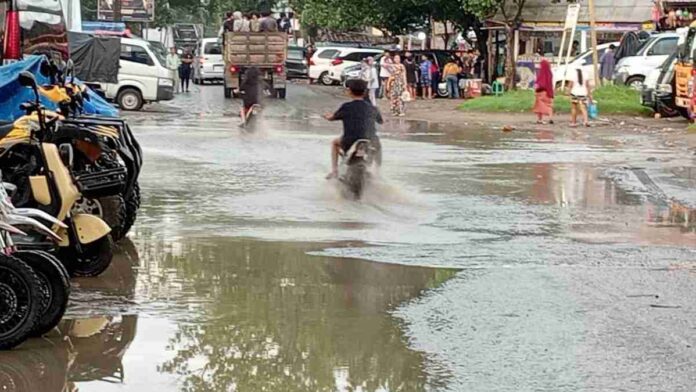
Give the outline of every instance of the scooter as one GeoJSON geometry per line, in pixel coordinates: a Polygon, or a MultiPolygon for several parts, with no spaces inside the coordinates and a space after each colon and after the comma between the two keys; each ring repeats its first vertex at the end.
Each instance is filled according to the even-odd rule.
{"type": "Polygon", "coordinates": [[[348,151],[343,153],[341,157],[342,158],[339,167],[338,180],[344,185],[346,193],[355,200],[360,200],[371,177],[370,169],[372,165],[374,153],[371,141],[366,139],[360,139],[355,142],[348,151]]]}
{"type": "MultiPolygon", "coordinates": [[[[77,276],[97,276],[107,269],[113,257],[113,243],[110,235],[111,229],[103,220],[93,215],[72,212],[73,208],[82,195],[66,165],[70,165],[73,152],[71,145],[61,145],[60,151],[55,144],[41,142],[48,126],[58,120],[55,116],[47,121],[46,112],[39,102],[39,95],[36,81],[30,72],[22,72],[19,77],[19,81],[23,86],[32,88],[35,93],[36,101],[22,104],[22,108],[37,121],[31,121],[30,140],[34,159],[38,162],[38,170],[33,170],[28,173],[32,198],[37,207],[47,212],[60,221],[66,224],[68,228],[62,228],[55,224],[51,230],[60,237],[57,254],[59,258],[70,272],[77,276]]],[[[55,244],[45,241],[45,236],[31,235],[28,241],[17,242],[18,249],[36,250],[55,250],[55,244]]]]}
{"type": "Polygon", "coordinates": [[[12,189],[14,185],[1,183],[0,188],[0,248],[2,254],[19,259],[32,269],[38,279],[40,294],[39,316],[31,330],[30,336],[41,336],[55,328],[63,317],[67,308],[70,291],[69,274],[63,265],[53,256],[46,252],[41,251],[17,250],[12,235],[26,236],[27,234],[17,228],[35,232],[39,235],[43,235],[57,242],[62,239],[38,220],[40,219],[66,229],[66,225],[44,212],[36,209],[17,209],[11,204],[7,189],[12,189]]]}

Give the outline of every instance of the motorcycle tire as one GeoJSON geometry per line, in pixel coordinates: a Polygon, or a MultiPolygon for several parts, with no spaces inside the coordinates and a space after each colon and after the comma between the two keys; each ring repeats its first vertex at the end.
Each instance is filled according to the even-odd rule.
{"type": "Polygon", "coordinates": [[[136,182],[130,195],[125,198],[125,205],[126,209],[125,214],[125,219],[121,230],[122,238],[126,236],[131,229],[135,222],[137,218],[137,213],[141,205],[141,196],[139,184],[136,182]]]}
{"type": "Polygon", "coordinates": [[[42,290],[42,297],[40,311],[40,316],[32,331],[31,337],[37,337],[42,336],[51,331],[59,324],[67,309],[71,289],[68,272],[62,264],[53,256],[45,252],[35,251],[20,251],[13,254],[33,269],[39,280],[42,290]]]}
{"type": "Polygon", "coordinates": [[[127,207],[124,199],[120,196],[110,196],[108,197],[103,197],[98,199],[101,206],[101,217],[112,230],[111,235],[114,241],[117,242],[124,238],[127,233],[125,230],[125,225],[127,222],[127,207]]]}
{"type": "Polygon", "coordinates": [[[101,275],[111,264],[113,257],[114,246],[113,241],[110,235],[106,235],[100,239],[89,244],[85,244],[81,245],[83,252],[79,252],[73,247],[62,248],[59,252],[59,257],[69,272],[71,276],[80,277],[95,277],[101,275]]]}
{"type": "Polygon", "coordinates": [[[357,200],[361,199],[363,194],[366,181],[367,169],[364,165],[358,164],[349,168],[347,182],[349,190],[356,201],[357,200]]]}
{"type": "Polygon", "coordinates": [[[26,263],[14,257],[4,255],[0,255],[0,351],[13,348],[24,342],[31,335],[40,315],[40,286],[39,279],[35,273],[26,263]]]}

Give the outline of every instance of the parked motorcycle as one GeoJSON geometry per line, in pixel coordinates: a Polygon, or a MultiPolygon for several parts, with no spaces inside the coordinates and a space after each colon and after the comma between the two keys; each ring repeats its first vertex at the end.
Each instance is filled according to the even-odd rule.
{"type": "MultiPolygon", "coordinates": [[[[18,77],[21,84],[34,90],[36,98],[35,102],[28,102],[21,106],[28,114],[23,118],[29,133],[29,143],[22,142],[12,143],[16,139],[3,140],[3,150],[0,154],[0,162],[4,167],[14,169],[4,178],[15,179],[22,195],[30,195],[28,205],[44,210],[59,220],[66,223],[67,228],[61,228],[54,224],[53,230],[61,239],[58,245],[58,256],[71,273],[78,276],[97,276],[110,265],[113,254],[113,243],[110,234],[111,229],[103,220],[93,215],[73,212],[77,201],[84,197],[80,189],[91,190],[90,182],[82,177],[74,179],[68,169],[74,162],[74,151],[71,144],[61,144],[60,149],[55,144],[44,142],[51,126],[58,121],[59,117],[48,112],[40,105],[38,87],[32,73],[24,72],[18,77]]],[[[56,245],[45,241],[45,236],[33,235],[30,240],[17,243],[20,249],[54,250],[56,245]]]]}
{"type": "Polygon", "coordinates": [[[347,152],[343,153],[339,168],[338,180],[344,185],[346,193],[355,200],[361,199],[365,189],[371,177],[370,170],[373,163],[373,158],[375,153],[370,140],[364,139],[360,139],[355,142],[347,152]]]}

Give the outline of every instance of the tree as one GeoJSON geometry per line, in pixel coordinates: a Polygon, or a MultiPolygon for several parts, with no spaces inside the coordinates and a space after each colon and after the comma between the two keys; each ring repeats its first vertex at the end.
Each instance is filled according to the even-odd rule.
{"type": "Polygon", "coordinates": [[[506,78],[506,88],[511,89],[515,88],[516,65],[514,59],[514,34],[520,24],[522,12],[527,0],[463,0],[465,8],[482,19],[488,19],[498,14],[502,16],[506,31],[506,41],[507,41],[505,74],[506,78]]]}

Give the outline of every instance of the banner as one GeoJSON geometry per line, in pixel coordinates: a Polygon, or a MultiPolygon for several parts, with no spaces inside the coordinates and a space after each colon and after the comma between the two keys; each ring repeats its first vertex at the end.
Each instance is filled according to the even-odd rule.
{"type": "Polygon", "coordinates": [[[155,6],[155,0],[98,0],[97,6],[98,8],[98,19],[110,21],[123,21],[150,22],[154,20],[155,6]]]}

